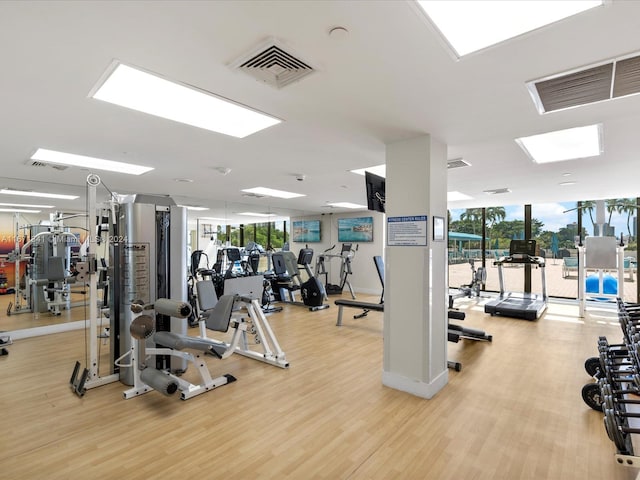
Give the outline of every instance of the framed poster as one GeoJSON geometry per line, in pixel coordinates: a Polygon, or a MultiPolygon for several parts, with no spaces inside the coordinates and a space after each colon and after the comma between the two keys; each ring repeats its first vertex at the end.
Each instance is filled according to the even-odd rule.
{"type": "Polygon", "coordinates": [[[433,241],[445,241],[445,218],[437,216],[433,216],[433,241]]]}
{"type": "Polygon", "coordinates": [[[338,242],[373,242],[373,217],[360,217],[358,218],[344,218],[338,219],[338,242]]]}
{"type": "Polygon", "coordinates": [[[320,220],[306,220],[304,221],[293,221],[292,240],[294,242],[308,243],[321,242],[321,224],[320,220]]]}

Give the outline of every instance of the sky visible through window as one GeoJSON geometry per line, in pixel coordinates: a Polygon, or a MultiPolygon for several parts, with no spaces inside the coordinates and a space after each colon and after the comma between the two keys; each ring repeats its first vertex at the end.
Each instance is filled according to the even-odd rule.
{"type": "MultiPolygon", "coordinates": [[[[577,215],[575,209],[578,202],[564,202],[560,203],[554,203],[538,204],[532,205],[532,217],[544,223],[543,230],[555,232],[573,222],[577,222],[577,215]],[[565,213],[568,209],[572,211],[565,213]]],[[[611,226],[615,227],[615,234],[619,236],[621,232],[627,235],[627,213],[619,214],[614,212],[611,218],[611,226]]],[[[512,205],[508,206],[503,206],[506,214],[505,221],[520,220],[524,219],[524,209],[522,205],[512,205]]],[[[460,215],[467,209],[450,209],[452,221],[460,220],[460,215]]],[[[592,233],[591,222],[588,215],[583,216],[583,225],[591,235],[592,233]]],[[[605,222],[608,218],[608,212],[605,212],[605,222]]],[[[595,209],[592,214],[595,220],[595,209]]]]}

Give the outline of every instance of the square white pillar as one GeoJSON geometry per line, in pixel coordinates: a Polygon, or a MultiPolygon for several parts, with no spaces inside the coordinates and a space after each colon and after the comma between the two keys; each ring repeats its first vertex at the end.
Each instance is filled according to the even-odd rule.
{"type": "Polygon", "coordinates": [[[385,294],[383,384],[421,397],[432,398],[448,381],[447,361],[447,241],[433,241],[433,215],[447,219],[447,173],[446,146],[427,135],[419,137],[387,144],[386,153],[386,201],[387,231],[385,263],[385,294]],[[427,215],[426,245],[396,245],[403,242],[392,241],[389,245],[389,222],[400,217],[419,217],[427,215]]]}

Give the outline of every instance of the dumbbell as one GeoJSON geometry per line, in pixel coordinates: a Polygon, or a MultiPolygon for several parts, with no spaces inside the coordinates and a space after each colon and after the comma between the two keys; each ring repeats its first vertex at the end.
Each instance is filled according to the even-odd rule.
{"type": "Polygon", "coordinates": [[[629,386],[625,386],[625,388],[620,388],[617,386],[613,385],[604,378],[599,379],[597,384],[600,390],[602,397],[609,396],[615,396],[629,394],[638,394],[640,391],[638,388],[634,388],[629,386]]]}
{"type": "MultiPolygon", "coordinates": [[[[619,397],[614,395],[603,395],[603,404],[605,409],[615,410],[614,411],[617,415],[619,410],[616,410],[616,406],[631,405],[640,405],[640,400],[632,399],[628,399],[623,397],[619,397]]],[[[640,413],[635,413],[621,412],[626,414],[627,418],[640,418],[640,413]]]]}
{"type": "Polygon", "coordinates": [[[616,415],[614,410],[604,408],[604,423],[607,434],[616,446],[617,450],[622,454],[628,455],[632,453],[633,449],[628,435],[640,433],[640,429],[629,427],[627,419],[629,417],[616,415]]]}

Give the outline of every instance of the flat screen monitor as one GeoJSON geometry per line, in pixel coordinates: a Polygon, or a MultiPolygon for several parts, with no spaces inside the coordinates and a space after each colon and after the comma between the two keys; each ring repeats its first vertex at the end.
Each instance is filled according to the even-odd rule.
{"type": "Polygon", "coordinates": [[[301,249],[298,256],[297,263],[300,265],[310,265],[313,257],[314,252],[313,249],[306,248],[302,248],[304,249],[301,249]]]}
{"type": "Polygon", "coordinates": [[[385,213],[385,178],[371,173],[365,170],[365,176],[368,210],[371,210],[385,213]]]}
{"type": "Polygon", "coordinates": [[[523,255],[536,256],[536,240],[511,240],[510,244],[510,248],[509,255],[523,255]]]}

